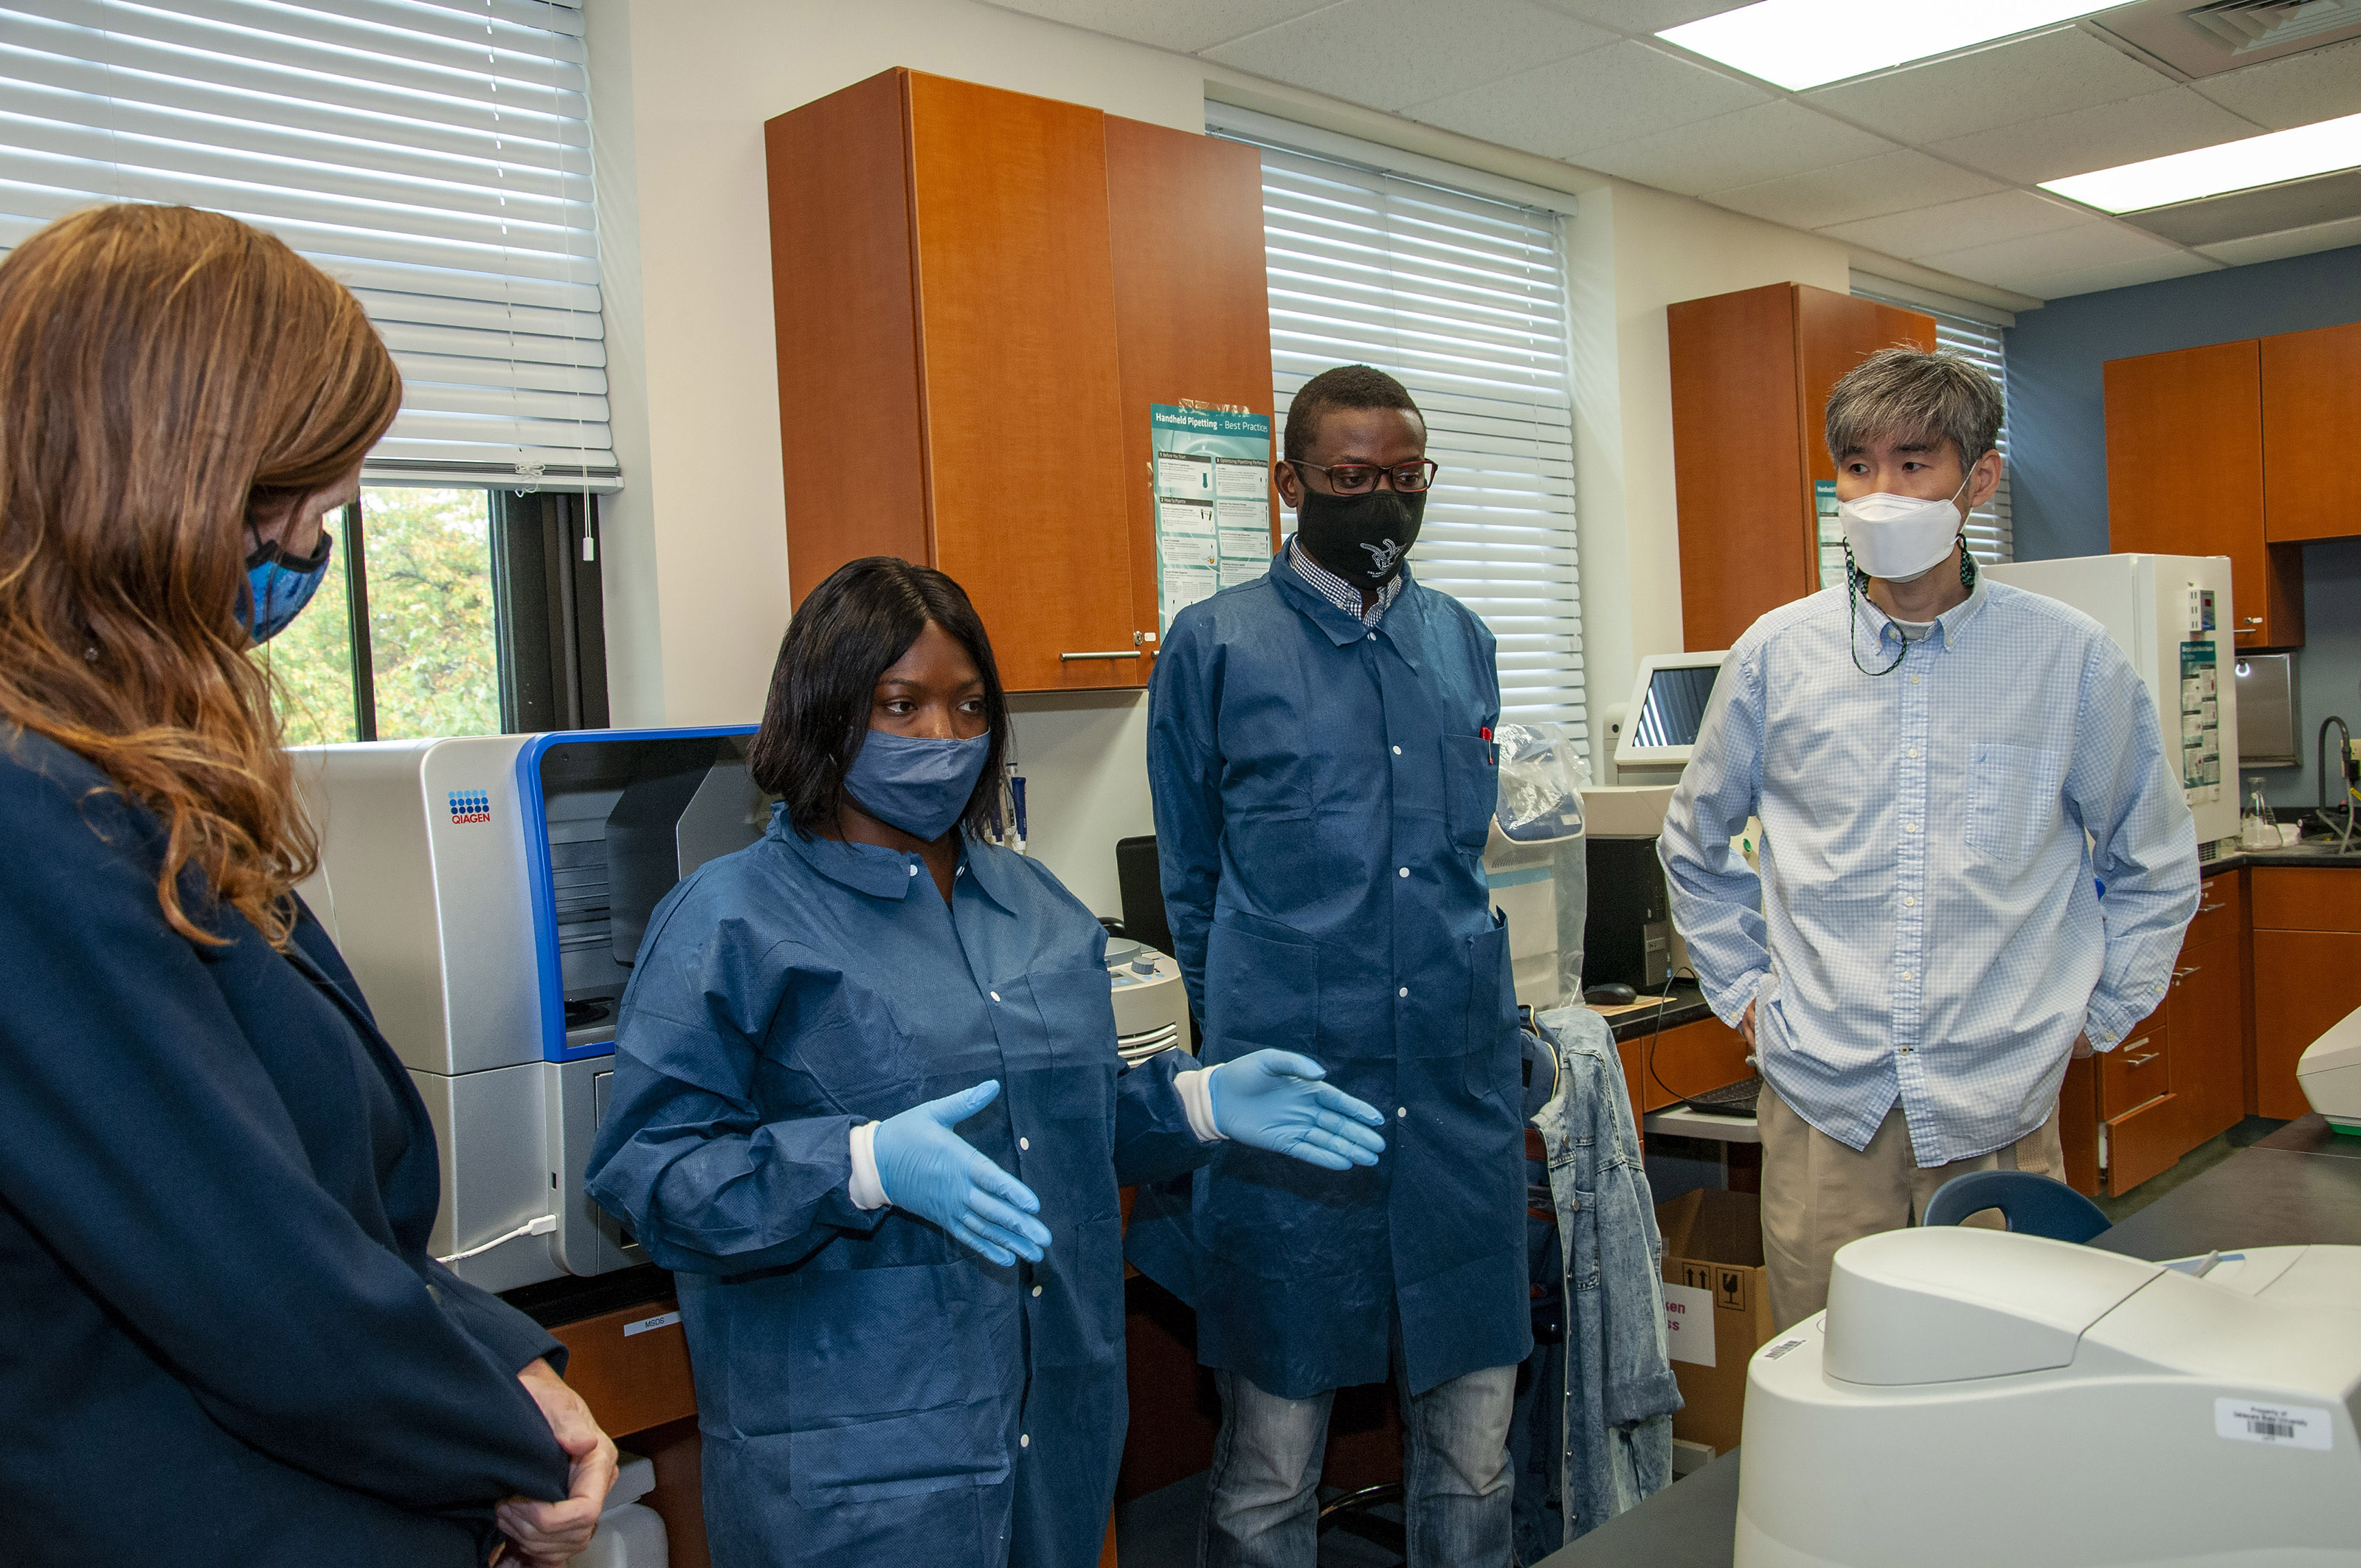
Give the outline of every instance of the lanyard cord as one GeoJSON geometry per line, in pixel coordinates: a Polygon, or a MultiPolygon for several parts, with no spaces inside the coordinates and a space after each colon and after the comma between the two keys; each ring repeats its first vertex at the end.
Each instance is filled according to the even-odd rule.
{"type": "MultiPolygon", "coordinates": [[[[1849,540],[1845,544],[1849,609],[1849,649],[1857,669],[1866,675],[1877,677],[1892,674],[1900,667],[1908,653],[1908,639],[1902,639],[1902,646],[1891,663],[1883,668],[1872,670],[1861,663],[1858,647],[1858,600],[1870,577],[1856,565],[1849,540]]],[[[1962,588],[1972,594],[1980,574],[1974,557],[1965,547],[1961,538],[1960,575],[1962,588]]]]}

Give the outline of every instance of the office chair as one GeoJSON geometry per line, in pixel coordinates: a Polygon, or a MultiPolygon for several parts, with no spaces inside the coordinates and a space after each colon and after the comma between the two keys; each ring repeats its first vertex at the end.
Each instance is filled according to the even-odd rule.
{"type": "Polygon", "coordinates": [[[1993,1169],[1962,1174],[1943,1184],[1928,1203],[1919,1223],[1923,1225],[1955,1225],[1987,1209],[1999,1209],[2009,1231],[2082,1244],[2111,1227],[2112,1223],[2096,1204],[2061,1181],[2032,1172],[1993,1169]]]}

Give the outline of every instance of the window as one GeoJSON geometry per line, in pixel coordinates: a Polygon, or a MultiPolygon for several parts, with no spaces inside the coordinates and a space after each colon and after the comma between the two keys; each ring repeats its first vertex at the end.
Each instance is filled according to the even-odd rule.
{"type": "Polygon", "coordinates": [[[65,213],[108,200],[180,203],[225,212],[271,232],[353,290],[392,351],[405,379],[402,411],[365,466],[363,502],[337,521],[339,573],[291,629],[255,654],[276,675],[291,743],[577,727],[607,720],[593,494],[620,487],[609,431],[581,14],[577,5],[535,0],[0,0],[0,251],[65,213]]]}
{"type": "Polygon", "coordinates": [[[355,291],[400,361],[406,385],[403,412],[368,466],[375,481],[617,488],[608,420],[580,11],[548,0],[10,0],[0,12],[0,248],[68,212],[104,200],[179,203],[225,212],[272,232],[355,291]]]}
{"type": "Polygon", "coordinates": [[[331,525],[338,543],[331,576],[296,622],[251,655],[275,676],[286,740],[294,745],[597,727],[607,723],[601,606],[594,532],[580,498],[464,488],[369,488],[331,525]]]}
{"type": "Polygon", "coordinates": [[[1938,351],[1956,354],[1980,367],[1994,383],[2004,399],[2004,415],[1996,444],[2004,463],[2002,479],[1990,501],[1970,513],[1966,540],[1970,551],[1982,564],[1997,564],[2014,561],[2014,538],[2010,510],[2009,441],[2005,410],[2006,389],[2003,334],[2000,326],[1937,310],[1916,301],[1855,288],[1854,294],[1934,316],[1938,351]]]}
{"type": "Polygon", "coordinates": [[[1312,375],[1337,363],[1367,362],[1400,378],[1427,415],[1430,456],[1442,466],[1411,558],[1421,581],[1453,595],[1479,614],[1497,636],[1503,718],[1562,723],[1587,743],[1572,450],[1571,387],[1561,214],[1335,157],[1300,151],[1252,116],[1212,105],[1216,133],[1255,145],[1262,154],[1277,411],[1282,426],[1292,394],[1312,375]]]}

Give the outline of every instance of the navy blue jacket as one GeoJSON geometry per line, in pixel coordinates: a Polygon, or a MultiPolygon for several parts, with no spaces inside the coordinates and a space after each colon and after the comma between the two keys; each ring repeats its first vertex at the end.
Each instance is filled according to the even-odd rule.
{"type": "Polygon", "coordinates": [[[324,1563],[439,1568],[482,1563],[497,1537],[489,1509],[502,1496],[564,1497],[568,1464],[515,1372],[559,1347],[530,1320],[430,1260],[424,1249],[440,1198],[435,1141],[423,1105],[324,932],[306,915],[286,956],[186,874],[183,901],[227,946],[192,944],[165,924],[156,894],[159,828],[87,762],[38,737],[0,728],[0,1554],[15,1568],[168,1562],[194,1568],[314,1568],[324,1563]]]}
{"type": "Polygon", "coordinates": [[[1212,1064],[1267,1047],[1300,1051],[1324,1065],[1330,1083],[1386,1111],[1389,1154],[1375,1167],[1336,1174],[1228,1142],[1182,1191],[1142,1192],[1130,1234],[1133,1261],[1198,1310],[1200,1358],[1290,1398],[1387,1377],[1389,1325],[1399,1313],[1411,1393],[1470,1371],[1521,1363],[1530,1351],[1520,1047],[1506,929],[1491,908],[1481,861],[1498,794],[1488,730],[1499,712],[1493,636],[1457,601],[1410,580],[1374,630],[1313,590],[1281,552],[1265,578],[1219,593],[1177,615],[1151,677],[1149,763],[1166,912],[1212,1064]]]}
{"type": "Polygon", "coordinates": [[[1204,1159],[1171,1079],[1191,1058],[1173,1050],[1126,1071],[1118,1053],[1103,926],[1037,861],[969,839],[948,906],[917,855],[796,834],[780,806],[763,840],[693,872],[653,915],[620,1016],[612,1098],[589,1162],[588,1188],[675,1277],[699,1400],[706,1524],[717,1568],[956,1564],[962,1568],[1092,1568],[1099,1560],[1126,1425],[1119,1182],[1170,1178],[1204,1159]],[[1032,1188],[1053,1241],[1042,1263],[994,1266],[912,1212],[854,1208],[849,1193],[851,1127],[989,1080],[1001,1096],[954,1131],[1032,1188]]]}

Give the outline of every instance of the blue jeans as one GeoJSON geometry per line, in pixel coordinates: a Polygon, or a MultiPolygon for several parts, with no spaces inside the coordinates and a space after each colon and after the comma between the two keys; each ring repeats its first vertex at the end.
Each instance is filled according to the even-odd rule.
{"type": "MultiPolygon", "coordinates": [[[[1517,1368],[1505,1366],[1475,1371],[1400,1400],[1406,1433],[1404,1519],[1410,1568],[1509,1568],[1511,1548],[1513,1484],[1507,1445],[1517,1368]]],[[[1294,1400],[1269,1394],[1240,1374],[1215,1372],[1224,1411],[1200,1536],[1199,1568],[1314,1568],[1317,1556],[1317,1491],[1334,1391],[1294,1400]]],[[[1393,1351],[1395,1386],[1407,1387],[1399,1338],[1393,1351]]]]}

